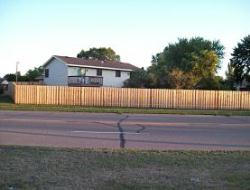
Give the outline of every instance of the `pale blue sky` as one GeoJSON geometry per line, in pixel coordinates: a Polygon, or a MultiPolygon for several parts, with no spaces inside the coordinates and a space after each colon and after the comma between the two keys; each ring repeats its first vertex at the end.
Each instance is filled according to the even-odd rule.
{"type": "Polygon", "coordinates": [[[220,76],[224,74],[232,50],[242,38],[250,33],[250,0],[78,0],[0,0],[0,77],[7,73],[15,73],[15,61],[20,61],[19,67],[23,75],[30,68],[41,65],[52,55],[60,55],[75,56],[82,49],[87,49],[91,47],[112,47],[121,57],[122,61],[131,63],[139,67],[149,67],[152,55],[161,51],[170,43],[176,42],[178,38],[187,37],[200,36],[210,40],[219,39],[226,48],[226,53],[222,68],[219,72],[220,76]]]}

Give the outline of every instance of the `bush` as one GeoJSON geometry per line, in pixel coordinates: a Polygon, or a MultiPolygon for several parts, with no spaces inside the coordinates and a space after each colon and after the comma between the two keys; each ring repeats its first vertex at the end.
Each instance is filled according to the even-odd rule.
{"type": "Polygon", "coordinates": [[[3,86],[0,85],[0,94],[3,94],[4,91],[3,86]]]}
{"type": "Polygon", "coordinates": [[[132,73],[131,71],[130,78],[124,82],[124,87],[133,88],[145,88],[147,83],[148,76],[147,75],[147,71],[144,70],[144,68],[140,69],[138,69],[133,71],[132,73]]]}

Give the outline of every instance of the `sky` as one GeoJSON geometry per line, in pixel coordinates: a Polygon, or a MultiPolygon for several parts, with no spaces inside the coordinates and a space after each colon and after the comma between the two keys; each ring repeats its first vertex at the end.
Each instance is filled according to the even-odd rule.
{"type": "Polygon", "coordinates": [[[110,47],[116,51],[121,57],[121,61],[130,63],[140,67],[147,67],[151,65],[151,61],[152,55],[161,52],[168,44],[177,42],[179,38],[189,38],[199,36],[209,40],[220,40],[225,47],[225,56],[218,74],[223,77],[233,49],[241,39],[250,34],[250,0],[0,0],[0,78],[9,73],[15,73],[17,60],[19,64],[18,68],[22,75],[29,69],[42,65],[53,55],[62,55],[75,57],[81,49],[87,50],[92,47],[110,47]]]}

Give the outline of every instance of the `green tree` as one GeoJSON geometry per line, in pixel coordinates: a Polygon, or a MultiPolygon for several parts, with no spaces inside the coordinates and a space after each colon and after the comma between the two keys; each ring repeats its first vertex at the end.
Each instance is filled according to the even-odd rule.
{"type": "Polygon", "coordinates": [[[111,48],[110,47],[108,48],[100,47],[102,48],[90,48],[89,50],[85,51],[86,50],[81,50],[77,55],[78,58],[93,59],[101,60],[106,61],[120,61],[120,56],[116,54],[116,52],[111,48]]]}
{"type": "Polygon", "coordinates": [[[196,88],[199,89],[212,90],[210,89],[217,90],[225,90],[229,89],[227,85],[226,86],[225,82],[221,76],[207,76],[209,77],[205,77],[200,80],[197,85],[196,88]]]}
{"type": "MultiPolygon", "coordinates": [[[[8,81],[16,81],[16,74],[6,74],[3,78],[8,81]]],[[[19,77],[19,76],[18,75],[18,77],[19,77]]]]}
{"type": "MultiPolygon", "coordinates": [[[[25,75],[21,75],[19,71],[18,76],[18,81],[35,81],[36,79],[36,77],[41,76],[43,73],[43,68],[41,65],[40,67],[28,70],[25,75]]],[[[16,81],[16,74],[7,74],[3,77],[8,81],[16,81]]]]}
{"type": "Polygon", "coordinates": [[[158,64],[161,54],[157,54],[157,56],[153,56],[152,65],[147,69],[148,75],[148,83],[147,85],[151,88],[163,88],[170,87],[168,77],[169,71],[163,66],[159,64],[158,64]]]}
{"type": "Polygon", "coordinates": [[[43,74],[43,70],[44,70],[42,66],[38,67],[36,67],[33,69],[28,70],[26,74],[25,75],[27,81],[35,81],[37,77],[42,75],[43,74]]]}
{"type": "Polygon", "coordinates": [[[137,69],[131,72],[130,77],[130,79],[126,80],[124,83],[124,87],[137,88],[142,88],[146,87],[148,78],[147,73],[144,69],[145,68],[140,68],[142,69],[137,69]]]}
{"type": "Polygon", "coordinates": [[[223,53],[224,48],[219,41],[212,41],[206,40],[200,37],[188,39],[180,39],[176,44],[170,44],[165,48],[163,52],[159,53],[155,56],[153,56],[152,63],[148,70],[149,73],[150,83],[157,87],[172,88],[178,88],[182,87],[189,88],[196,88],[196,85],[204,78],[210,78],[214,77],[216,73],[218,68],[220,68],[220,60],[223,58],[224,52],[223,53]],[[175,81],[175,83],[172,82],[175,81]]]}
{"type": "Polygon", "coordinates": [[[231,67],[232,65],[234,79],[236,83],[241,84],[244,79],[250,81],[250,35],[247,36],[241,40],[241,42],[236,45],[238,46],[233,49],[232,58],[230,61],[231,67]]]}
{"type": "Polygon", "coordinates": [[[226,73],[225,72],[226,77],[225,84],[229,90],[230,89],[233,90],[234,88],[234,84],[236,81],[234,73],[234,69],[233,68],[232,63],[231,61],[228,65],[228,67],[226,73]]]}

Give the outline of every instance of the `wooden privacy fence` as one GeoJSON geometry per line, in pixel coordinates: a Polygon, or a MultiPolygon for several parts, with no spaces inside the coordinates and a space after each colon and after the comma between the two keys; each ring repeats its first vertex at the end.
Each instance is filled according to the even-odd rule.
{"type": "Polygon", "coordinates": [[[228,91],[219,91],[197,90],[185,90],[163,89],[144,89],[122,88],[75,87],[51,86],[20,85],[19,85],[13,85],[13,98],[16,104],[42,104],[65,105],[97,106],[116,107],[126,107],[149,108],[172,108],[195,109],[238,109],[243,110],[250,109],[250,92],[228,91]]]}

